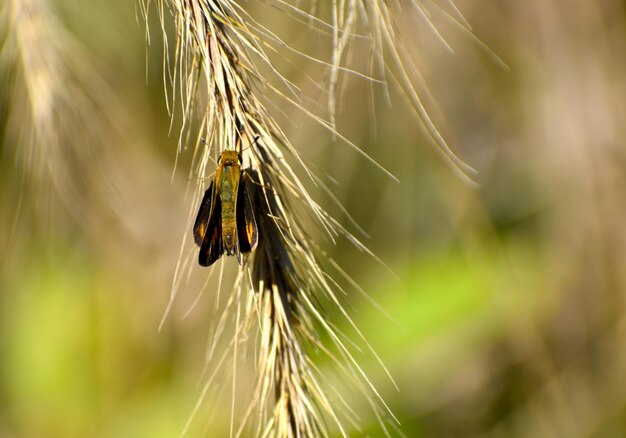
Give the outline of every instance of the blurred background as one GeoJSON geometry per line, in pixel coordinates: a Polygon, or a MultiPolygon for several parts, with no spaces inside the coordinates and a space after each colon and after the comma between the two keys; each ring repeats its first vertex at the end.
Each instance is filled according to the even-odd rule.
{"type": "MultiPolygon", "coordinates": [[[[343,302],[397,382],[398,392],[377,362],[366,353],[356,355],[409,436],[504,436],[561,437],[626,435],[626,148],[626,1],[571,1],[459,0],[455,4],[473,29],[473,36],[460,29],[447,1],[429,5],[432,19],[452,52],[415,11],[400,15],[396,27],[432,95],[426,102],[435,123],[458,155],[478,170],[476,189],[457,178],[427,142],[405,97],[391,81],[388,101],[383,88],[352,76],[340,96],[337,128],[398,178],[399,185],[321,128],[277,98],[273,112],[304,159],[329,186],[368,236],[360,237],[395,275],[347,242],[321,244],[385,311],[350,289],[343,302]],[[482,42],[506,63],[506,69],[482,42]]],[[[192,238],[188,227],[191,150],[176,151],[179,121],[170,129],[162,78],[162,43],[157,16],[151,16],[150,44],[146,50],[145,28],[137,3],[120,0],[103,2],[16,0],[0,5],[0,317],[0,437],[178,437],[202,391],[205,350],[220,312],[215,274],[193,308],[209,272],[197,266],[180,290],[161,332],[157,328],[167,306],[182,239],[192,238]]],[[[267,2],[250,2],[243,7],[298,50],[328,59],[328,37],[308,34],[303,25],[267,2]]],[[[212,387],[189,432],[190,436],[227,436],[231,417],[227,391],[212,387]]],[[[287,62],[277,56],[276,65],[302,89],[313,107],[327,104],[306,77],[324,78],[321,65],[287,62]]],[[[381,430],[356,392],[346,394],[364,426],[350,435],[381,436],[381,430]]],[[[317,199],[345,224],[341,211],[300,172],[317,199]]],[[[331,363],[318,363],[330,383],[341,378],[331,363]]],[[[331,308],[327,318],[349,332],[347,323],[331,308]]],[[[253,374],[252,359],[240,368],[253,374]]]]}

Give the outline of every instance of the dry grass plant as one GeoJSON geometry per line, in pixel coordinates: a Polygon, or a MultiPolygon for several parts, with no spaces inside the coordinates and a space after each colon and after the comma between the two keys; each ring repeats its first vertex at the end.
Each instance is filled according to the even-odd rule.
{"type": "MultiPolygon", "coordinates": [[[[231,0],[160,0],[155,3],[164,37],[164,81],[173,123],[179,110],[182,114],[178,151],[194,145],[194,155],[190,178],[194,201],[188,217],[189,229],[215,162],[223,150],[243,149],[244,165],[256,180],[253,198],[259,229],[259,245],[254,254],[245,258],[207,354],[211,370],[196,411],[217,377],[229,364],[224,354],[214,359],[215,345],[221,339],[229,319],[234,320],[235,333],[228,346],[235,369],[240,349],[251,348],[244,339],[258,339],[257,387],[249,405],[235,425],[235,379],[233,377],[231,435],[241,435],[254,417],[255,436],[311,436],[330,435],[326,420],[332,419],[338,432],[347,437],[346,421],[358,429],[358,419],[339,391],[321,384],[325,379],[306,352],[313,350],[327,355],[361,391],[386,433],[389,424],[396,426],[398,422],[353,356],[354,346],[320,310],[320,299],[337,307],[370,353],[376,355],[342,306],[337,294],[340,290],[332,275],[350,278],[331,260],[336,272],[326,272],[319,263],[324,254],[303,227],[303,218],[295,212],[305,211],[333,240],[341,235],[354,243],[361,251],[370,251],[312,199],[289,161],[291,157],[314,183],[322,185],[299,157],[298,152],[267,109],[273,99],[282,99],[293,105],[294,110],[313,119],[388,175],[393,176],[336,130],[336,110],[340,75],[364,77],[386,88],[389,77],[408,97],[416,116],[434,146],[458,174],[467,180],[472,170],[454,155],[428,116],[421,99],[419,75],[394,29],[393,14],[402,12],[403,5],[377,0],[366,1],[346,0],[332,2],[330,23],[319,17],[327,5],[311,1],[307,12],[301,2],[269,1],[263,3],[283,10],[286,16],[308,23],[310,31],[331,37],[330,61],[320,60],[292,48],[295,55],[327,67],[327,116],[308,108],[299,96],[300,90],[275,68],[270,55],[288,44],[253,18],[238,2],[231,0]],[[350,51],[356,40],[366,38],[370,43],[370,71],[365,74],[349,68],[350,51]],[[166,28],[170,14],[175,20],[176,44],[171,50],[166,28]],[[320,333],[332,343],[325,346],[320,340],[320,333]]],[[[174,280],[168,313],[182,283],[196,264],[197,253],[186,231],[174,280]]],[[[430,12],[415,0],[408,7],[428,20],[430,12]]],[[[142,12],[147,21],[151,2],[145,1],[142,12]]],[[[447,17],[464,27],[464,20],[447,17]]]]}
{"type": "MultiPolygon", "coordinates": [[[[34,210],[47,227],[52,221],[50,216],[56,213],[61,215],[51,197],[58,196],[69,215],[88,231],[110,227],[111,221],[121,224],[125,231],[135,232],[144,218],[131,199],[143,199],[129,176],[141,173],[135,166],[138,159],[143,163],[143,169],[151,168],[151,160],[136,147],[131,155],[126,147],[133,135],[126,130],[127,114],[86,48],[69,33],[57,16],[52,4],[42,0],[10,0],[2,6],[2,16],[8,32],[0,54],[0,64],[8,76],[8,106],[7,131],[4,139],[24,175],[23,180],[34,194],[34,210]]],[[[62,215],[58,223],[66,223],[62,215]]]]}

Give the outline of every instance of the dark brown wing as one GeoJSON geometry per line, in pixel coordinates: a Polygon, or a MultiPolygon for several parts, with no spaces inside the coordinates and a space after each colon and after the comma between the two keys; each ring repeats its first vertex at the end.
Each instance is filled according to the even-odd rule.
{"type": "Polygon", "coordinates": [[[219,196],[214,196],[212,199],[212,205],[210,208],[209,217],[203,238],[199,254],[199,264],[202,266],[209,266],[219,259],[224,252],[224,248],[222,240],[222,229],[221,202],[219,196]]]}
{"type": "Polygon", "coordinates": [[[258,230],[249,191],[252,182],[245,169],[242,173],[238,191],[237,208],[237,214],[236,214],[239,243],[239,251],[242,253],[248,253],[255,249],[258,239],[258,230]]]}
{"type": "Polygon", "coordinates": [[[211,205],[213,197],[214,182],[211,181],[209,188],[206,190],[200,205],[193,229],[193,234],[196,245],[200,246],[202,245],[209,221],[209,217],[211,210],[211,205]]]}

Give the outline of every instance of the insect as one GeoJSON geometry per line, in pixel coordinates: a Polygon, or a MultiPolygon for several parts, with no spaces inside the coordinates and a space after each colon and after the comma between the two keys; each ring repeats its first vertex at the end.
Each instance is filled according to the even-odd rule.
{"type": "Polygon", "coordinates": [[[241,265],[241,254],[253,251],[257,245],[258,237],[258,231],[247,185],[252,183],[246,169],[241,169],[242,159],[241,153],[233,150],[226,150],[220,155],[214,179],[211,182],[202,199],[193,230],[194,241],[200,247],[199,258],[199,264],[203,266],[210,266],[224,254],[236,256],[241,265]]]}

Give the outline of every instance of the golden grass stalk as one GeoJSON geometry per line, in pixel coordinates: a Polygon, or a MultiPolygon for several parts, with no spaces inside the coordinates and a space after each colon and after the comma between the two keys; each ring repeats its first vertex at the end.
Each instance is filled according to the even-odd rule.
{"type": "Polygon", "coordinates": [[[297,273],[287,249],[288,243],[278,224],[283,213],[272,190],[267,190],[262,187],[270,187],[270,174],[262,169],[263,179],[256,174],[252,177],[258,185],[253,196],[253,203],[257,210],[260,241],[253,261],[252,278],[253,293],[258,294],[260,317],[261,345],[258,361],[259,378],[252,407],[274,405],[267,416],[258,421],[257,436],[320,436],[326,433],[319,411],[320,404],[332,415],[328,401],[316,381],[300,342],[307,330],[300,320],[302,315],[306,316],[306,311],[301,308],[297,291],[303,290],[303,284],[297,273]],[[303,334],[297,338],[296,333],[303,334]]]}
{"type": "Polygon", "coordinates": [[[8,84],[10,98],[7,135],[28,182],[33,185],[37,194],[35,208],[45,219],[50,219],[49,212],[41,198],[54,194],[58,195],[67,211],[80,225],[101,226],[113,217],[126,225],[130,224],[124,196],[133,191],[133,185],[128,182],[127,171],[120,168],[120,146],[124,144],[120,118],[124,117],[121,106],[87,52],[66,30],[62,23],[58,20],[50,3],[44,0],[10,0],[2,6],[2,15],[7,24],[8,33],[0,54],[0,65],[10,71],[11,80],[8,84]]]}
{"type": "Polygon", "coordinates": [[[12,0],[7,4],[10,29],[6,45],[3,51],[3,61],[13,69],[15,80],[12,84],[15,95],[21,94],[22,99],[16,99],[11,107],[16,123],[18,119],[28,121],[15,129],[23,135],[17,153],[27,172],[40,182],[47,181],[49,177],[67,205],[74,208],[82,205],[69,179],[72,172],[67,171],[68,155],[77,155],[65,147],[69,132],[68,121],[62,114],[74,111],[72,101],[75,96],[74,82],[70,80],[72,62],[67,49],[68,41],[64,32],[52,13],[47,2],[38,0],[12,0]]]}
{"type": "MultiPolygon", "coordinates": [[[[332,32],[333,49],[328,68],[329,121],[298,104],[296,88],[274,68],[266,48],[286,43],[259,24],[235,0],[158,0],[156,3],[164,36],[166,93],[173,120],[178,106],[182,114],[179,151],[191,142],[195,147],[191,178],[196,181],[194,197],[198,201],[219,154],[224,150],[244,150],[244,165],[256,181],[253,196],[259,230],[259,245],[251,260],[246,258],[217,330],[216,339],[220,338],[229,316],[235,320],[235,336],[229,347],[236,361],[237,350],[254,327],[259,333],[258,374],[255,394],[237,429],[231,422],[231,434],[243,433],[250,418],[257,417],[256,434],[262,436],[308,436],[327,435],[326,420],[333,419],[339,432],[346,436],[345,421],[357,423],[348,403],[342,403],[339,391],[335,391],[331,403],[328,389],[319,384],[320,376],[304,345],[310,345],[330,358],[362,392],[383,426],[391,413],[353,356],[343,337],[321,312],[318,304],[321,297],[339,309],[341,314],[371,351],[375,354],[336,297],[338,286],[320,266],[319,258],[322,253],[302,226],[293,204],[300,204],[331,238],[345,236],[363,250],[368,250],[314,201],[286,159],[285,153],[295,157],[306,173],[313,178],[286,136],[259,97],[261,88],[293,104],[297,110],[312,118],[374,162],[335,130],[335,90],[340,72],[360,74],[343,66],[345,52],[355,35],[357,19],[361,19],[370,31],[374,56],[383,75],[391,73],[409,97],[425,130],[446,159],[463,175],[468,169],[450,150],[428,117],[410,76],[392,21],[390,9],[384,0],[332,2],[333,21],[330,25],[290,3],[278,0],[277,5],[332,32]],[[166,8],[173,15],[176,29],[176,42],[173,58],[169,57],[169,45],[166,31],[166,8]],[[323,345],[319,340],[319,332],[325,333],[332,345],[323,345]],[[268,70],[281,85],[276,87],[264,74],[268,70]]],[[[187,272],[195,265],[196,253],[188,236],[184,239],[172,289],[170,307],[187,272]]],[[[222,356],[205,387],[206,394],[220,368],[226,363],[222,356]]],[[[151,2],[147,0],[143,10],[146,20],[151,2]]],[[[197,207],[197,202],[190,211],[189,226],[197,207]]]]}
{"type": "MultiPolygon", "coordinates": [[[[434,17],[438,17],[458,28],[489,53],[498,62],[505,67],[504,63],[477,38],[472,33],[469,25],[461,13],[451,1],[443,2],[447,8],[436,2],[422,2],[415,0],[408,2],[377,0],[333,0],[331,9],[332,23],[332,39],[333,47],[329,80],[328,102],[330,123],[334,130],[339,78],[340,73],[355,73],[348,68],[356,40],[362,37],[359,31],[364,27],[371,44],[368,77],[374,79],[371,83],[379,83],[386,87],[390,83],[396,86],[405,95],[422,130],[431,144],[442,158],[461,179],[468,183],[473,184],[472,178],[476,171],[456,155],[441,134],[427,111],[424,96],[430,97],[430,91],[414,61],[410,51],[399,36],[397,18],[411,16],[411,26],[423,24],[434,32],[446,48],[453,51],[434,22],[434,17]]],[[[385,96],[390,99],[388,91],[385,96]]]]}

